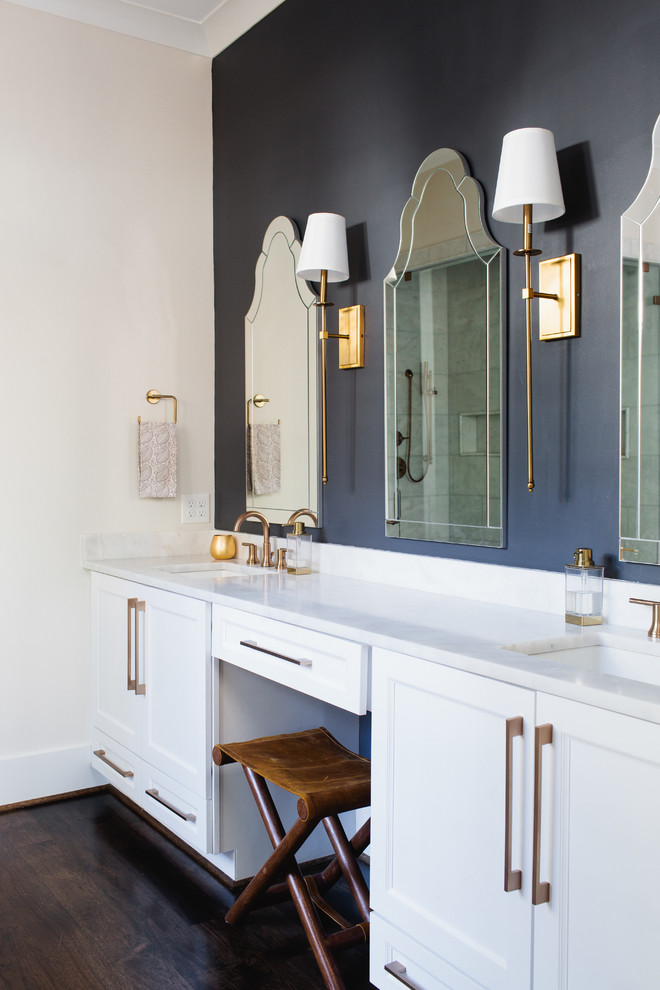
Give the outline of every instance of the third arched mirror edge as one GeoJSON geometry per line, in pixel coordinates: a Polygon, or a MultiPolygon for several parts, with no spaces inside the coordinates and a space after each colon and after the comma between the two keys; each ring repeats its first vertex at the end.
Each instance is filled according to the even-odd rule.
{"type": "Polygon", "coordinates": [[[653,128],[649,171],[639,193],[621,217],[620,263],[621,267],[620,380],[620,528],[619,559],[626,562],[660,564],[660,396],[657,385],[660,368],[660,115],[653,128]]]}
{"type": "Polygon", "coordinates": [[[505,251],[491,236],[486,226],[481,187],[470,174],[465,158],[453,149],[442,148],[427,156],[418,170],[401,216],[399,245],[394,266],[384,281],[385,349],[386,534],[394,537],[496,547],[505,546],[504,423],[504,321],[505,251]]]}

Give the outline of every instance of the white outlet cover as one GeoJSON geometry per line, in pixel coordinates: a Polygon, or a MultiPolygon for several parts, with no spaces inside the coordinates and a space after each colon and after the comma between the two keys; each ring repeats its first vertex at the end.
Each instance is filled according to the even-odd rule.
{"type": "Polygon", "coordinates": [[[199,523],[210,523],[210,500],[209,493],[197,493],[195,494],[183,494],[181,497],[181,515],[182,523],[186,524],[199,523]]]}

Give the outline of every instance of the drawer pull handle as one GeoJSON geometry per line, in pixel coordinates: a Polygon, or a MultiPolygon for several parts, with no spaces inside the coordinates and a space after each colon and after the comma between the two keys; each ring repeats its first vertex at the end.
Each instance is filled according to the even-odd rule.
{"type": "Polygon", "coordinates": [[[509,892],[522,889],[522,870],[512,870],[511,866],[512,852],[512,807],[513,773],[512,767],[513,759],[513,738],[523,736],[523,717],[514,717],[506,720],[505,792],[505,838],[504,861],[505,865],[504,884],[504,891],[509,892]]]}
{"type": "Polygon", "coordinates": [[[123,777],[126,778],[132,778],[135,773],[131,770],[124,770],[119,767],[107,757],[104,749],[94,750],[94,755],[123,777]]]}
{"type": "Polygon", "coordinates": [[[183,812],[175,807],[175,806],[159,795],[159,791],[155,788],[145,789],[146,794],[171,811],[184,821],[191,822],[196,822],[196,817],[193,813],[187,812],[183,812]]]}
{"type": "Polygon", "coordinates": [[[406,973],[406,967],[398,961],[395,960],[384,966],[385,971],[392,975],[410,990],[421,990],[420,986],[409,978],[406,973]]]}
{"type": "Polygon", "coordinates": [[[551,887],[550,882],[541,882],[539,878],[540,870],[541,846],[541,813],[542,791],[542,746],[553,744],[553,727],[550,723],[535,727],[534,768],[533,846],[532,881],[532,904],[537,905],[550,902],[551,887]]]}
{"type": "Polygon", "coordinates": [[[142,695],[146,693],[146,684],[140,683],[139,664],[139,612],[145,613],[146,601],[140,601],[136,598],[127,599],[128,609],[128,638],[127,649],[128,671],[127,687],[129,691],[134,691],[136,695],[142,695]],[[132,669],[132,658],[134,654],[134,673],[132,669]]]}
{"type": "Polygon", "coordinates": [[[312,661],[308,659],[296,659],[263,647],[258,646],[256,642],[252,641],[240,641],[240,645],[277,658],[299,666],[307,667],[312,666],[312,661]]]}

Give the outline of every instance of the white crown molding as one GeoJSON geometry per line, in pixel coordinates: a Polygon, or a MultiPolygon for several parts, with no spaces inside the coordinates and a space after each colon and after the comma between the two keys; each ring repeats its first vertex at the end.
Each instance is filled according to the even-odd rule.
{"type": "MultiPolygon", "coordinates": [[[[195,20],[171,12],[177,8],[171,0],[166,4],[167,10],[157,10],[158,0],[146,0],[147,7],[133,0],[9,0],[9,2],[35,10],[193,53],[211,58],[228,46],[285,0],[221,0],[207,17],[195,20]]],[[[185,4],[180,4],[181,9],[185,9],[185,4]]]]}
{"type": "Polygon", "coordinates": [[[282,3],[285,0],[227,0],[207,18],[203,25],[208,52],[213,56],[226,48],[282,3]]]}

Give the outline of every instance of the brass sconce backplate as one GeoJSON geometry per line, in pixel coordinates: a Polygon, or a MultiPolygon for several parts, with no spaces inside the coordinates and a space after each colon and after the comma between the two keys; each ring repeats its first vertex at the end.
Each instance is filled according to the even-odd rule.
{"type": "Polygon", "coordinates": [[[539,293],[555,295],[556,299],[539,298],[539,340],[553,340],[580,336],[580,303],[581,257],[578,253],[539,262],[539,293]]]}
{"type": "Polygon", "coordinates": [[[338,310],[338,336],[340,337],[338,346],[339,358],[339,369],[364,368],[364,305],[356,305],[355,306],[342,308],[338,310]]]}

